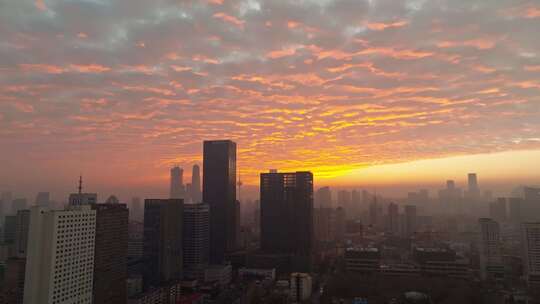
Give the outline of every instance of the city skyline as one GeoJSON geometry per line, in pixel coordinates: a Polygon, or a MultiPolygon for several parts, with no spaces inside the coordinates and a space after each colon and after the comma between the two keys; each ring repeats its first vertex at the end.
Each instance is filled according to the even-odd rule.
{"type": "MultiPolygon", "coordinates": [[[[535,160],[540,158],[538,76],[540,72],[539,47],[534,30],[540,20],[540,7],[533,2],[453,1],[376,1],[314,0],[297,2],[281,1],[184,1],[180,4],[124,1],[9,1],[3,5],[0,56],[0,130],[1,160],[0,188],[38,192],[43,188],[58,192],[72,192],[72,178],[82,173],[100,193],[104,184],[120,188],[144,188],[143,194],[160,194],[169,169],[175,163],[187,169],[194,163],[201,164],[201,140],[229,138],[239,144],[238,167],[245,184],[256,187],[258,174],[274,167],[284,171],[313,170],[315,180],[333,186],[357,184],[394,184],[401,179],[410,181],[406,168],[417,168],[417,162],[445,162],[439,174],[451,179],[471,171],[478,172],[484,182],[493,179],[540,183],[535,160]],[[482,168],[465,166],[454,157],[485,163],[482,168]],[[20,172],[37,172],[25,176],[20,172]]],[[[414,180],[436,184],[440,180],[425,168],[415,171],[414,180]]]]}

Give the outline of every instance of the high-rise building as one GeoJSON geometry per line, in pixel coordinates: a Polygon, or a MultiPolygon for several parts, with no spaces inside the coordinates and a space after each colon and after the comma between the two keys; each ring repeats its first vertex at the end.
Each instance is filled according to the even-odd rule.
{"type": "Polygon", "coordinates": [[[490,217],[496,221],[499,222],[505,222],[507,218],[507,202],[506,198],[502,197],[497,199],[497,201],[493,202],[490,203],[489,207],[490,217]]]}
{"type": "Polygon", "coordinates": [[[208,204],[202,203],[196,204],[184,204],[183,229],[183,252],[184,274],[186,278],[203,280],[204,276],[204,269],[208,266],[209,262],[210,230],[210,209],[208,204]]]}
{"type": "Polygon", "coordinates": [[[456,187],[454,180],[448,180],[446,184],[446,189],[439,190],[439,199],[443,209],[446,213],[455,214],[460,214],[464,211],[461,204],[462,198],[462,190],[456,187]]]}
{"type": "Polygon", "coordinates": [[[0,200],[0,224],[3,224],[4,220],[4,216],[9,213],[9,208],[11,207],[12,203],[12,193],[9,191],[4,191],[1,193],[0,200]]]}
{"type": "Polygon", "coordinates": [[[98,202],[97,199],[97,194],[95,193],[71,193],[69,197],[69,205],[85,205],[94,204],[98,202]]]}
{"type": "Polygon", "coordinates": [[[346,212],[347,218],[351,218],[352,216],[352,201],[351,192],[346,190],[342,190],[338,192],[338,198],[337,202],[340,207],[344,208],[346,212]]]}
{"type": "Polygon", "coordinates": [[[24,294],[25,270],[26,260],[27,259],[23,258],[12,257],[7,259],[6,264],[6,271],[4,277],[3,291],[4,297],[4,303],[15,304],[23,304],[24,294]]]}
{"type": "Polygon", "coordinates": [[[128,227],[128,259],[132,260],[136,260],[142,258],[144,252],[143,248],[144,240],[144,223],[135,221],[130,221],[128,227]]]}
{"type": "Polygon", "coordinates": [[[480,198],[480,190],[478,184],[477,174],[475,173],[469,173],[468,176],[468,187],[466,192],[465,193],[465,198],[468,199],[469,203],[473,203],[477,202],[480,198]]]}
{"type": "Polygon", "coordinates": [[[170,198],[175,199],[183,199],[185,194],[185,188],[183,182],[183,169],[177,166],[174,167],[170,169],[170,198]]]}
{"type": "Polygon", "coordinates": [[[332,206],[332,196],[331,191],[329,187],[322,187],[317,190],[315,194],[315,202],[316,208],[331,208],[332,206]]]}
{"type": "Polygon", "coordinates": [[[52,210],[34,205],[31,209],[28,248],[24,292],[24,304],[59,304],[92,303],[92,295],[94,260],[95,217],[96,211],[87,206],[72,206],[65,210],[52,210]]]}
{"type": "Polygon", "coordinates": [[[523,223],[521,229],[522,240],[523,248],[523,256],[525,275],[529,286],[534,287],[537,291],[540,286],[540,222],[532,222],[528,223],[523,223]]]}
{"type": "Polygon", "coordinates": [[[500,237],[500,228],[497,222],[489,218],[480,218],[479,223],[480,227],[479,242],[480,270],[480,275],[483,280],[492,279],[501,279],[504,275],[504,266],[502,262],[502,255],[500,237]]]}
{"type": "Polygon", "coordinates": [[[94,255],[94,270],[93,299],[94,303],[111,304],[119,304],[126,303],[127,289],[126,291],[127,269],[128,237],[128,224],[129,212],[126,204],[112,203],[104,204],[93,204],[92,209],[96,211],[96,225],[94,255]]]}
{"type": "Polygon", "coordinates": [[[200,203],[202,200],[201,182],[200,177],[200,170],[199,166],[195,164],[192,169],[192,173],[191,192],[191,197],[193,202],[196,203],[200,203]]]}
{"type": "Polygon", "coordinates": [[[27,199],[25,198],[17,198],[12,201],[12,210],[11,214],[16,214],[18,210],[23,210],[27,209],[27,199]]]}
{"type": "Polygon", "coordinates": [[[508,199],[509,207],[509,220],[514,224],[516,224],[521,223],[522,219],[522,213],[523,199],[518,197],[512,197],[508,199]]]}
{"type": "Polygon", "coordinates": [[[290,295],[293,303],[302,303],[310,298],[312,293],[312,279],[310,275],[306,273],[292,273],[290,280],[290,295]]]}
{"type": "Polygon", "coordinates": [[[523,206],[525,218],[524,220],[529,221],[540,221],[540,188],[530,187],[523,187],[524,199],[524,204],[523,206]]]}
{"type": "Polygon", "coordinates": [[[16,233],[17,221],[17,217],[14,215],[8,215],[10,216],[5,216],[4,220],[3,233],[3,241],[6,245],[7,244],[13,245],[15,243],[16,233]]]}
{"type": "Polygon", "coordinates": [[[412,236],[416,231],[417,227],[417,210],[416,206],[412,205],[406,205],[404,209],[405,219],[405,236],[408,237],[412,236]]]}
{"type": "Polygon", "coordinates": [[[36,197],[35,204],[36,205],[44,207],[49,207],[50,199],[50,193],[48,192],[39,192],[36,197]]]}
{"type": "Polygon", "coordinates": [[[28,236],[29,232],[30,218],[30,210],[19,210],[16,216],[15,239],[15,255],[19,258],[25,258],[27,254],[28,236]]]}
{"type": "Polygon", "coordinates": [[[183,205],[183,199],[145,199],[144,229],[144,254],[146,259],[144,284],[146,287],[155,286],[159,286],[167,282],[181,279],[183,266],[182,253],[183,205]]]}
{"type": "Polygon", "coordinates": [[[209,204],[210,208],[210,262],[213,264],[220,264],[224,262],[226,252],[234,251],[237,243],[235,220],[236,184],[236,143],[229,140],[219,140],[217,141],[204,141],[203,148],[203,202],[209,204]]]}
{"type": "Polygon", "coordinates": [[[352,190],[351,195],[351,207],[350,214],[351,212],[351,217],[356,218],[358,218],[360,215],[361,203],[362,201],[360,192],[357,190],[352,190]]]}
{"type": "Polygon", "coordinates": [[[400,228],[399,221],[399,207],[398,205],[394,203],[390,203],[388,206],[387,225],[387,230],[390,234],[394,235],[398,235],[399,233],[399,226],[400,228]]]}
{"type": "Polygon", "coordinates": [[[271,253],[290,254],[294,256],[305,257],[307,262],[305,266],[309,268],[313,245],[313,177],[312,172],[278,173],[274,170],[269,173],[262,173],[260,181],[261,215],[261,248],[264,253],[271,253]]]}
{"type": "Polygon", "coordinates": [[[139,197],[133,197],[131,201],[131,204],[129,208],[129,212],[130,220],[138,221],[142,221],[143,219],[144,214],[142,205],[141,200],[139,197]]]}

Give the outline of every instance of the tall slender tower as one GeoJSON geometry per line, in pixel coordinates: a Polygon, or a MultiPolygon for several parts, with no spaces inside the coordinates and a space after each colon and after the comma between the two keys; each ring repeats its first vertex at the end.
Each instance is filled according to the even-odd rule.
{"type": "Polygon", "coordinates": [[[192,178],[191,187],[192,199],[194,203],[200,203],[202,199],[201,185],[200,174],[200,170],[199,166],[195,164],[193,167],[192,172],[192,178]]]}
{"type": "Polygon", "coordinates": [[[237,243],[236,229],[235,225],[236,179],[236,143],[229,140],[219,140],[215,141],[204,141],[203,148],[203,202],[208,203],[210,207],[210,260],[212,264],[220,264],[224,262],[225,252],[234,250],[237,243]]]}
{"type": "Polygon", "coordinates": [[[183,175],[183,169],[177,166],[174,167],[170,169],[170,198],[177,199],[179,199],[184,198],[184,194],[183,175]]]}

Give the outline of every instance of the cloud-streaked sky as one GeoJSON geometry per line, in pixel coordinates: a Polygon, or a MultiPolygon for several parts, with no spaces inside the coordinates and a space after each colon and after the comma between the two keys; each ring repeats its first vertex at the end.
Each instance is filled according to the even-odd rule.
{"type": "MultiPolygon", "coordinates": [[[[271,168],[308,169],[330,184],[357,177],[360,167],[457,156],[528,150],[531,165],[512,175],[538,177],[540,152],[540,1],[466,0],[196,0],[35,0],[0,0],[0,161],[0,187],[55,187],[76,179],[80,171],[98,186],[165,188],[169,165],[176,163],[187,167],[201,160],[202,139],[231,138],[239,144],[239,169],[246,182],[257,184],[257,173],[271,168]]],[[[502,164],[494,160],[492,169],[502,164]]]]}

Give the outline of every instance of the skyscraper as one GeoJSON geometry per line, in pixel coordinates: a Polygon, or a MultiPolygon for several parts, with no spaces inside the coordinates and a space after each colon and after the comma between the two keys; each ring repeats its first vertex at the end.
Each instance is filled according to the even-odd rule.
{"type": "Polygon", "coordinates": [[[126,303],[127,258],[128,244],[128,224],[129,212],[125,204],[113,203],[108,203],[104,204],[93,204],[92,209],[96,211],[96,226],[94,256],[94,274],[93,295],[94,303],[111,304],[119,304],[126,303]]]}
{"type": "Polygon", "coordinates": [[[183,229],[183,255],[184,271],[185,277],[192,279],[204,279],[204,269],[208,266],[209,260],[210,232],[210,209],[208,204],[202,203],[196,204],[184,204],[183,229]]]}
{"type": "Polygon", "coordinates": [[[50,197],[50,193],[48,192],[39,192],[36,197],[35,204],[44,207],[49,207],[50,197]]]}
{"type": "Polygon", "coordinates": [[[170,198],[175,199],[183,199],[185,194],[185,188],[183,182],[183,169],[177,166],[174,167],[170,169],[170,198]]]}
{"type": "Polygon", "coordinates": [[[200,203],[202,200],[201,184],[200,175],[200,170],[199,166],[195,164],[192,169],[192,173],[191,192],[191,197],[194,203],[200,203]]]}
{"type": "Polygon", "coordinates": [[[315,202],[316,208],[331,208],[332,204],[332,196],[331,191],[329,187],[322,187],[318,189],[317,190],[315,194],[315,202]]]}
{"type": "Polygon", "coordinates": [[[92,294],[94,259],[95,217],[96,211],[87,206],[70,206],[69,209],[51,211],[46,208],[36,206],[31,208],[28,248],[24,292],[24,304],[57,304],[92,303],[92,294]]]}
{"type": "Polygon", "coordinates": [[[29,232],[30,218],[30,210],[19,210],[16,216],[15,239],[15,255],[19,258],[25,258],[27,254],[28,236],[29,232]]]}
{"type": "Polygon", "coordinates": [[[390,203],[388,206],[387,225],[387,230],[390,234],[394,235],[398,235],[400,226],[399,223],[399,207],[398,205],[394,203],[390,203]]]}
{"type": "Polygon", "coordinates": [[[70,206],[83,205],[95,204],[98,202],[97,199],[97,194],[95,193],[86,193],[82,192],[83,187],[82,186],[82,175],[79,180],[78,191],[79,192],[70,194],[68,201],[70,206]]]}
{"type": "MultiPolygon", "coordinates": [[[[311,172],[280,173],[273,171],[269,173],[262,173],[260,183],[261,213],[261,248],[264,253],[271,253],[290,254],[295,256],[308,258],[305,261],[309,263],[313,245],[313,176],[311,172]]],[[[308,263],[304,266],[309,267],[308,263]]]]}
{"type": "Polygon", "coordinates": [[[521,223],[522,217],[522,211],[523,199],[521,198],[516,197],[512,197],[508,199],[509,205],[509,219],[513,224],[517,224],[521,223]]]}
{"type": "Polygon", "coordinates": [[[491,202],[489,206],[490,217],[496,221],[499,222],[505,222],[507,218],[507,202],[506,198],[502,197],[498,198],[495,202],[491,202]]]}
{"type": "Polygon", "coordinates": [[[220,140],[216,141],[204,141],[203,148],[203,202],[209,204],[210,208],[210,261],[214,264],[219,264],[224,263],[225,253],[234,250],[237,243],[236,229],[235,225],[236,179],[236,143],[229,140],[220,140]]]}
{"type": "Polygon", "coordinates": [[[504,274],[504,266],[502,262],[502,255],[500,239],[500,228],[497,222],[489,218],[482,218],[478,220],[480,227],[479,242],[480,270],[481,280],[494,279],[500,279],[504,274]]]}
{"type": "Polygon", "coordinates": [[[406,205],[404,209],[405,217],[405,236],[408,237],[412,236],[416,231],[417,227],[417,210],[416,206],[412,205],[406,205]]]}
{"type": "Polygon", "coordinates": [[[4,216],[9,213],[9,208],[11,207],[12,201],[12,193],[9,191],[4,191],[1,193],[0,200],[0,224],[3,224],[4,220],[4,216]]]}
{"type": "Polygon", "coordinates": [[[530,287],[535,287],[536,291],[540,285],[540,222],[531,222],[529,223],[523,223],[521,229],[522,240],[523,248],[523,255],[524,267],[526,279],[530,287]]]}
{"type": "Polygon", "coordinates": [[[144,232],[144,255],[147,260],[144,278],[144,283],[146,287],[153,286],[158,286],[172,280],[177,280],[182,278],[182,243],[183,209],[183,199],[145,199],[144,232]]]}

